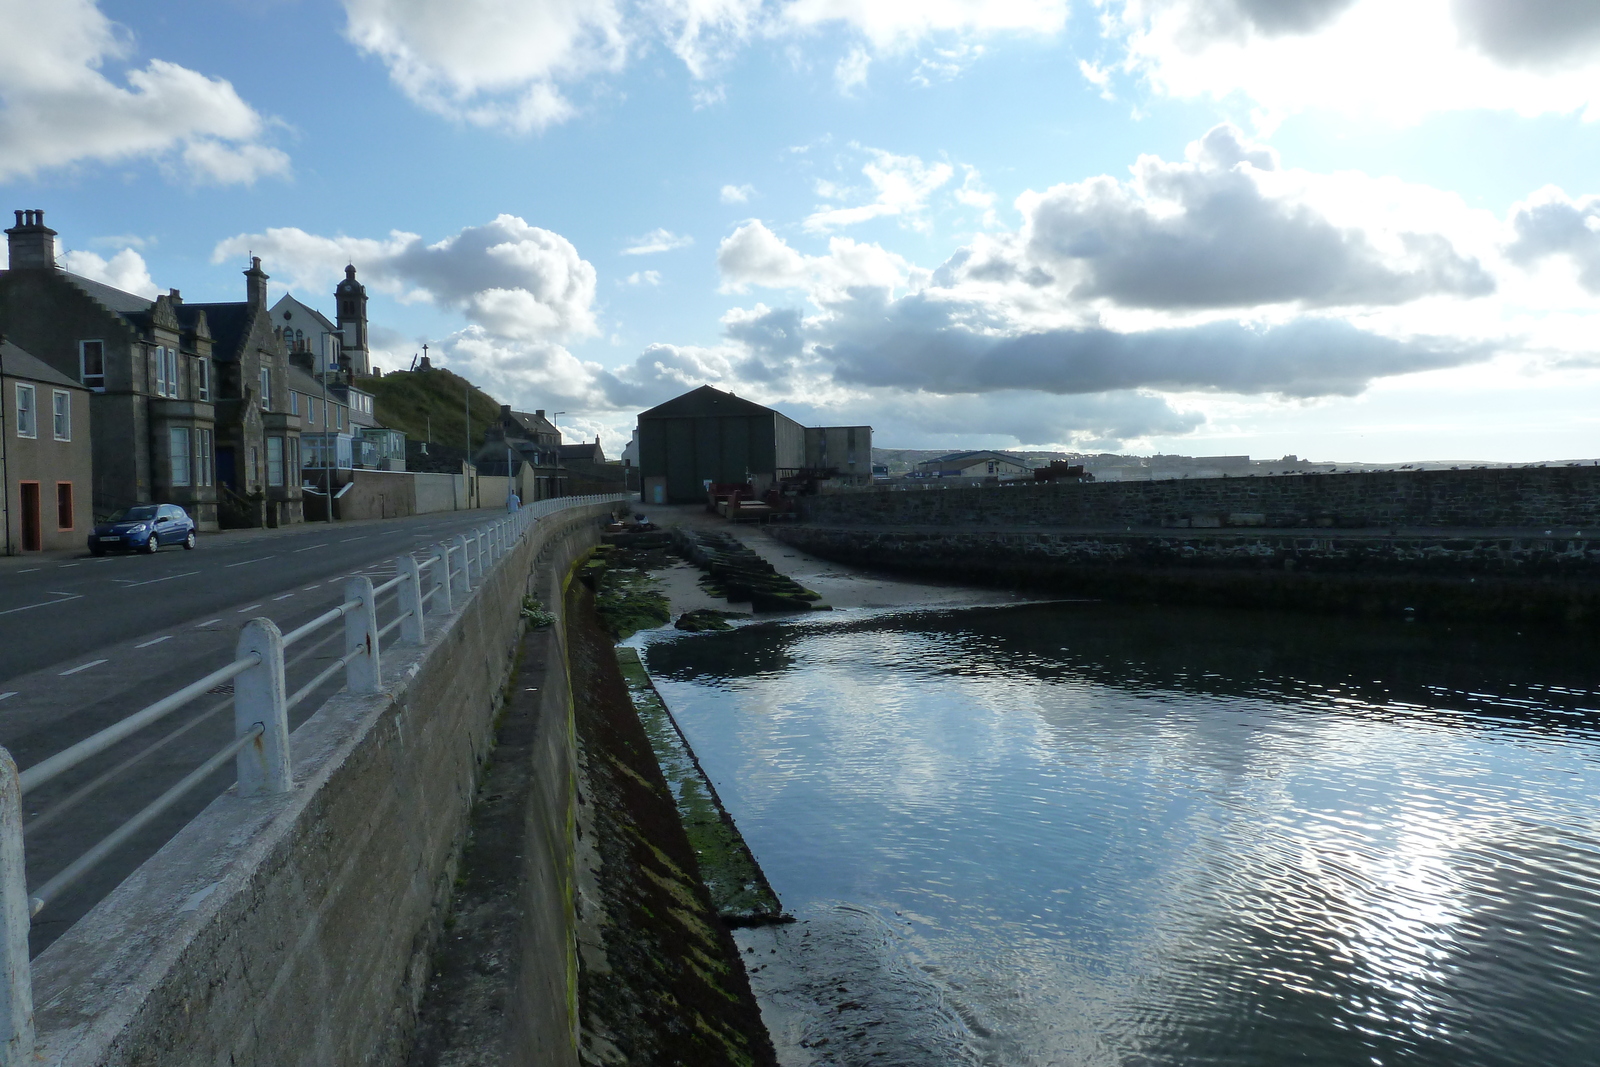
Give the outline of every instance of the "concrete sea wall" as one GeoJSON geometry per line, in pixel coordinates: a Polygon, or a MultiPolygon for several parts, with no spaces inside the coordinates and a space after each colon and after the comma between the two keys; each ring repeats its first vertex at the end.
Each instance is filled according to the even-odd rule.
{"type": "Polygon", "coordinates": [[[912,492],[880,490],[829,494],[801,499],[801,515],[806,521],[830,525],[959,526],[1048,526],[1082,528],[1217,528],[1234,527],[1374,529],[1404,527],[1600,529],[1600,466],[1164,480],[1153,482],[1025,484],[912,492]]]}
{"type": "MultiPolygon", "coordinates": [[[[385,652],[385,692],[370,696],[341,693],[318,710],[292,737],[295,789],[283,797],[247,800],[225,793],[33,964],[40,1063],[67,1065],[382,1064],[400,1062],[409,1043],[464,839],[477,780],[523,625],[518,611],[525,592],[548,593],[547,580],[598,540],[598,520],[612,505],[598,504],[547,517],[531,530],[467,603],[432,631],[424,648],[385,652]]],[[[524,982],[532,1003],[524,1043],[572,1047],[570,953],[548,952],[524,982]]],[[[533,815],[547,839],[572,819],[560,769],[570,763],[570,715],[563,706],[543,752],[553,771],[545,813],[533,815]]],[[[530,921],[561,924],[568,908],[560,865],[560,856],[529,909],[530,921]]]]}

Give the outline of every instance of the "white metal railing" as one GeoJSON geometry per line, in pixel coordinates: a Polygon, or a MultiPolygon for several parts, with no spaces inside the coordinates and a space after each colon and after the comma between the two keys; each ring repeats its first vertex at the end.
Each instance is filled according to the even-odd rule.
{"type": "Polygon", "coordinates": [[[0,746],[0,1067],[16,1067],[31,1060],[34,1041],[28,933],[33,916],[100,862],[231,760],[235,763],[239,797],[266,797],[291,791],[288,712],[341,671],[351,693],[376,693],[382,689],[381,640],[398,628],[400,645],[420,646],[425,640],[428,619],[452,614],[539,518],[567,508],[628,499],[624,494],[555,498],[529,504],[495,522],[441,544],[423,561],[408,553],[397,558],[395,576],[377,586],[365,575],[346,579],[343,603],[285,634],[264,616],[244,623],[232,662],[19,773],[10,754],[0,746]],[[234,739],[33,892],[26,889],[21,798],[220,685],[233,682],[234,739]],[[343,618],[345,654],[292,693],[286,692],[285,649],[343,618]],[[396,591],[394,618],[379,628],[377,600],[391,590],[396,591]]]}

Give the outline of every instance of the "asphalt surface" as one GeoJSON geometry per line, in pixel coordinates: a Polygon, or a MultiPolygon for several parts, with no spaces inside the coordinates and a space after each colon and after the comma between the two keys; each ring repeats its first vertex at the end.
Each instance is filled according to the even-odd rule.
{"type": "MultiPolygon", "coordinates": [[[[29,559],[0,571],[0,740],[23,770],[231,661],[243,622],[265,616],[287,631],[342,602],[344,578],[361,573],[381,582],[394,575],[396,557],[410,551],[423,558],[438,542],[495,522],[503,516],[485,509],[406,518],[202,536],[195,551],[170,546],[153,555],[29,559]]],[[[232,736],[231,687],[221,687],[24,797],[24,829],[30,893],[228,743],[232,736]]],[[[46,907],[33,921],[33,952],[46,947],[234,781],[231,762],[46,907]]],[[[291,694],[344,653],[342,626],[332,624],[287,650],[287,685],[291,694]]],[[[292,730],[344,682],[341,670],[290,711],[292,730]]],[[[394,617],[392,592],[378,601],[380,626],[394,617]]],[[[383,643],[387,647],[400,637],[397,629],[383,643]]]]}

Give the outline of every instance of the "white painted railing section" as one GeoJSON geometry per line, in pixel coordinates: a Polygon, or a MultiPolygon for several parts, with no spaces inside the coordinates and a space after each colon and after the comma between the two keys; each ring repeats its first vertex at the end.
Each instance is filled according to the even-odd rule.
{"type": "Polygon", "coordinates": [[[425,560],[406,553],[396,560],[396,576],[376,587],[364,575],[347,579],[343,603],[284,635],[270,618],[255,618],[243,625],[233,662],[19,773],[9,753],[0,746],[0,972],[0,1067],[20,1067],[33,1061],[34,1035],[29,939],[30,918],[88,871],[231,760],[235,763],[239,797],[266,797],[292,789],[288,712],[342,670],[346,689],[353,693],[375,693],[382,689],[381,640],[398,627],[400,644],[422,646],[429,618],[452,614],[539,518],[570,508],[630,499],[626,493],[541,500],[441,546],[425,560]],[[22,827],[22,797],[229,680],[234,686],[235,736],[231,742],[39,888],[28,894],[22,827]],[[293,694],[286,692],[285,649],[339,619],[344,621],[345,653],[293,694]],[[376,602],[390,589],[396,590],[395,617],[380,629],[376,602]]]}

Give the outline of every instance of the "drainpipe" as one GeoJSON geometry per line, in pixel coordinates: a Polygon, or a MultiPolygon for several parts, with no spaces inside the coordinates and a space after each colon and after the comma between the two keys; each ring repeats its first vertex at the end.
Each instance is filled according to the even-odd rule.
{"type": "Polygon", "coordinates": [[[3,349],[6,337],[0,333],[0,513],[4,514],[6,547],[4,553],[8,556],[13,554],[12,538],[10,521],[8,451],[8,438],[5,421],[5,399],[3,393],[4,374],[3,349]]]}

